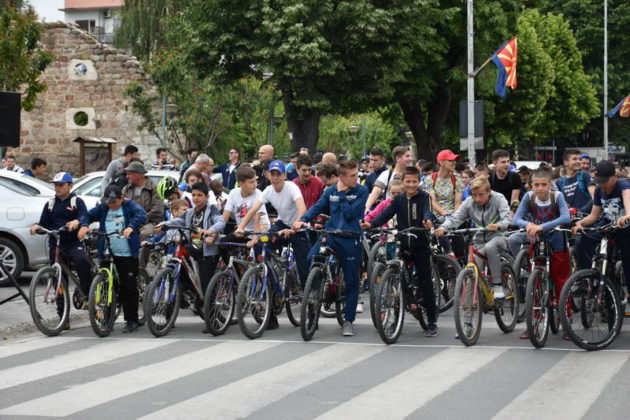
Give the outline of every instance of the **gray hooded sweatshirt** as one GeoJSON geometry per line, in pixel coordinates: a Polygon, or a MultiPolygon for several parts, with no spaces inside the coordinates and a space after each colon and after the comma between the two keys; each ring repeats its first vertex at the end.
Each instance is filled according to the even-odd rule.
{"type": "MultiPolygon", "coordinates": [[[[492,191],[489,201],[485,204],[480,206],[474,203],[473,197],[468,197],[462,204],[440,227],[449,230],[457,229],[462,223],[468,220],[472,221],[475,227],[482,228],[494,223],[499,224],[503,231],[511,224],[510,209],[508,203],[503,194],[492,191]]],[[[502,234],[498,232],[477,232],[473,238],[474,244],[482,244],[487,242],[496,236],[502,234]]]]}

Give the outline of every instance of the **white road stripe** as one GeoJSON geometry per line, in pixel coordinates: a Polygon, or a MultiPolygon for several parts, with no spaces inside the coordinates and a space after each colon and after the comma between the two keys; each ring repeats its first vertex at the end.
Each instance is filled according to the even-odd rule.
{"type": "Polygon", "coordinates": [[[44,360],[26,365],[21,365],[0,371],[0,389],[38,380],[44,378],[116,359],[144,351],[154,349],[175,342],[176,340],[147,339],[140,344],[137,340],[121,341],[102,341],[95,345],[89,345],[82,349],[58,354],[52,353],[44,360]]]}
{"type": "Polygon", "coordinates": [[[537,419],[580,418],[584,415],[628,359],[630,355],[622,353],[581,352],[568,354],[496,415],[493,419],[537,419]]]}
{"type": "Polygon", "coordinates": [[[1,346],[0,347],[0,358],[23,354],[30,351],[42,349],[49,347],[68,343],[80,340],[83,338],[73,337],[67,337],[59,336],[57,337],[40,337],[33,339],[28,339],[23,341],[13,342],[9,342],[1,346]]]}
{"type": "Polygon", "coordinates": [[[269,369],[169,407],[147,415],[144,419],[172,419],[178,417],[183,417],[189,419],[205,419],[208,415],[207,410],[210,406],[213,412],[220,413],[222,419],[242,418],[251,415],[254,411],[281,399],[291,393],[332,375],[359,362],[385,350],[387,346],[366,348],[359,353],[351,351],[344,345],[333,345],[269,369]]]}
{"type": "Polygon", "coordinates": [[[503,349],[484,349],[452,348],[439,353],[429,358],[396,376],[376,386],[348,401],[323,414],[319,419],[359,418],[364,419],[393,419],[404,418],[437,396],[446,391],[505,352],[503,349]]]}
{"type": "Polygon", "coordinates": [[[159,385],[193,374],[202,370],[210,368],[274,347],[278,344],[249,341],[247,342],[227,342],[189,353],[164,361],[144,366],[105,378],[68,388],[56,393],[22,403],[0,410],[0,415],[33,415],[62,417],[159,385]]]}

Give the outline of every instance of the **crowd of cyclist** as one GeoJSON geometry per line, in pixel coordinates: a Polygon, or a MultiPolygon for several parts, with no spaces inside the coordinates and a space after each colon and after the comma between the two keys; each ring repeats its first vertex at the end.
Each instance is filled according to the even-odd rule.
{"type": "MultiPolygon", "coordinates": [[[[480,164],[473,168],[450,150],[440,151],[435,162],[413,161],[410,150],[403,146],[394,147],[391,154],[391,166],[386,164],[388,154],[376,147],[359,162],[347,159],[338,160],[333,153],[310,155],[306,148],[292,154],[290,164],[275,158],[272,145],[260,147],[259,158],[250,164],[242,161],[238,147],[230,148],[228,162],[216,167],[208,155],[190,149],[183,165],[168,159],[168,151],[160,148],[150,168],[180,172],[176,177],[165,176],[156,186],[146,175],[146,165],[139,157],[137,147],[127,146],[121,158],[111,162],[102,183],[103,203],[88,211],[82,200],[71,192],[73,180],[69,173],[58,173],[53,179],[56,197],[44,206],[39,223],[30,229],[34,235],[40,227],[51,229],[68,228],[60,237],[60,248],[73,262],[86,297],[92,280],[88,255],[82,242],[88,233],[90,224],[97,222],[102,233],[120,232],[111,238],[111,252],[121,278],[120,296],[125,318],[124,333],[138,329],[138,269],[148,263],[149,244],[172,239],[171,233],[160,227],[163,221],[187,227],[187,248],[198,264],[202,288],[206,289],[223,253],[217,239],[229,234],[227,241],[259,250],[260,232],[274,232],[273,247],[279,250],[289,241],[296,259],[300,284],[304,288],[312,259],[319,249],[318,236],[303,229],[323,214],[327,215],[324,228],[342,233],[330,235],[327,244],[336,254],[344,274],[345,296],[343,336],[354,336],[353,321],[364,308],[360,299],[363,250],[360,237],[367,231],[382,226],[404,229],[411,227],[422,228],[437,237],[445,253],[455,259],[465,257],[466,249],[464,239],[445,234],[461,226],[473,226],[486,229],[471,238],[477,249],[487,260],[495,299],[505,299],[505,292],[500,282],[501,254],[516,254],[525,241],[543,237],[553,247],[551,274],[558,291],[572,272],[565,234],[553,229],[573,222],[573,234],[586,227],[617,223],[616,240],[620,243],[630,243],[630,185],[619,167],[607,159],[591,166],[591,159],[574,148],[564,151],[564,166],[555,169],[543,163],[536,169],[514,167],[508,151],[494,150],[491,165],[480,164]],[[521,234],[505,235],[510,226],[523,229],[521,234]],[[221,180],[212,180],[212,174],[221,174],[221,180]]],[[[427,337],[438,336],[438,316],[430,270],[431,238],[429,234],[407,237],[400,245],[400,254],[414,263],[414,288],[422,295],[428,320],[427,337]]],[[[601,236],[598,231],[578,235],[575,244],[579,268],[589,268],[601,236]]],[[[630,291],[630,246],[620,246],[625,283],[630,291]]],[[[278,328],[275,316],[266,328],[278,328]]]]}

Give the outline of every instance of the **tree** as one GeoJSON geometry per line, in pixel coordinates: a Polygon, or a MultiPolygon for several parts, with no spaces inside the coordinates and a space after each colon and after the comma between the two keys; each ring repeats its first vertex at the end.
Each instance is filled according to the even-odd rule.
{"type": "Polygon", "coordinates": [[[32,7],[19,0],[3,0],[0,4],[0,91],[22,92],[22,108],[27,111],[33,109],[37,95],[46,90],[46,84],[38,79],[53,59],[52,54],[42,49],[39,42],[41,30],[41,26],[37,21],[37,17],[32,7]]]}
{"type": "Polygon", "coordinates": [[[293,132],[292,147],[294,151],[303,145],[315,150],[319,137],[319,124],[321,116],[328,113],[345,114],[364,111],[391,100],[394,83],[401,80],[402,74],[407,68],[412,40],[425,34],[425,30],[413,32],[414,28],[430,28],[422,12],[427,2],[408,0],[381,1],[305,0],[248,1],[210,0],[194,0],[184,12],[178,26],[187,39],[182,45],[192,65],[199,71],[200,75],[220,85],[232,83],[247,74],[262,78],[263,74],[272,74],[270,81],[280,93],[284,105],[289,132],[293,132]]]}

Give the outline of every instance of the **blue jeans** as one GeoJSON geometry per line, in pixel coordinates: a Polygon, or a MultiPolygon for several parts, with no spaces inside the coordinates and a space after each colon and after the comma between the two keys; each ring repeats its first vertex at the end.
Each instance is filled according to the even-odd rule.
{"type": "MultiPolygon", "coordinates": [[[[358,301],[359,291],[360,270],[362,259],[362,246],[359,239],[334,237],[331,234],[328,238],[327,245],[335,251],[339,262],[343,270],[345,287],[345,303],[344,316],[345,320],[352,323],[356,317],[356,309],[358,301]]],[[[321,240],[318,240],[315,245],[311,248],[307,258],[309,262],[312,261],[313,257],[319,253],[320,244],[321,240]]]]}
{"type": "MultiPolygon", "coordinates": [[[[297,232],[291,236],[288,240],[291,244],[296,261],[299,278],[302,289],[304,288],[308,275],[311,258],[307,258],[311,245],[311,244],[306,232],[297,232]]],[[[269,230],[269,232],[277,232],[284,229],[290,229],[290,227],[280,221],[276,221],[269,230]]],[[[273,249],[278,249],[282,247],[287,243],[286,239],[277,237],[269,246],[273,249]]]]}

